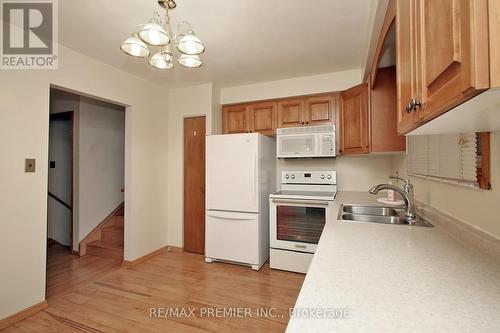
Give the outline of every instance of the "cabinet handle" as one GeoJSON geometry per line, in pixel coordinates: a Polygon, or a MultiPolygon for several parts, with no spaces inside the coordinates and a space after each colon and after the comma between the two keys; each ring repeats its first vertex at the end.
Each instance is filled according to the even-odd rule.
{"type": "Polygon", "coordinates": [[[415,106],[414,99],[412,99],[406,107],[406,112],[409,113],[410,113],[415,110],[415,106]]]}
{"type": "Polygon", "coordinates": [[[424,106],[424,104],[421,100],[417,100],[412,98],[408,105],[407,104],[406,109],[407,113],[411,113],[412,111],[416,111],[417,108],[420,108],[424,106]]]}
{"type": "Polygon", "coordinates": [[[306,123],[302,122],[300,123],[303,125],[306,123]]]}
{"type": "Polygon", "coordinates": [[[419,108],[423,107],[424,103],[420,100],[413,100],[414,108],[419,108]]]}
{"type": "Polygon", "coordinates": [[[306,124],[309,124],[309,121],[306,121],[306,124]]]}

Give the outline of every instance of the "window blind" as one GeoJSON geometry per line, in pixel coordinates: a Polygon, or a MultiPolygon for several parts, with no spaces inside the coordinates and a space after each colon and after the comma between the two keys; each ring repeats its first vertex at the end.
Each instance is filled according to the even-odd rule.
{"type": "Polygon", "coordinates": [[[478,137],[476,133],[460,133],[458,134],[426,135],[408,137],[408,149],[407,153],[408,171],[410,175],[422,176],[436,179],[437,180],[444,180],[479,187],[478,178],[478,167],[480,168],[481,159],[478,153],[478,137]]]}

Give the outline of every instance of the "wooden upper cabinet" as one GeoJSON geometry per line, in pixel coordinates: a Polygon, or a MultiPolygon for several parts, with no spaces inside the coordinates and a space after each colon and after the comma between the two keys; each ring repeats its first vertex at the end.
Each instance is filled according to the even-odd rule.
{"type": "Polygon", "coordinates": [[[397,135],[397,109],[396,86],[396,72],[395,67],[377,68],[377,78],[374,86],[369,89],[370,95],[370,127],[371,131],[370,152],[379,152],[402,151],[406,151],[406,137],[397,135]]]}
{"type": "Polygon", "coordinates": [[[340,112],[339,116],[340,144],[340,154],[358,154],[369,153],[370,149],[369,145],[370,141],[369,134],[369,121],[368,98],[368,85],[364,83],[344,91],[340,95],[340,112]]]}
{"type": "Polygon", "coordinates": [[[277,128],[292,127],[298,127],[305,124],[304,100],[300,99],[292,99],[279,102],[277,112],[277,128]]]}
{"type": "Polygon", "coordinates": [[[413,108],[411,103],[415,100],[422,98],[419,89],[420,76],[417,67],[420,61],[419,52],[417,47],[420,34],[418,30],[412,22],[418,13],[417,6],[417,0],[396,0],[396,58],[397,84],[398,133],[406,133],[415,127],[423,117],[423,112],[419,109],[413,108]]]}
{"type": "Polygon", "coordinates": [[[290,127],[310,126],[324,124],[330,124],[335,123],[335,117],[338,97],[338,93],[331,93],[329,94],[319,95],[252,103],[247,103],[239,105],[231,105],[223,107],[222,117],[224,134],[251,132],[257,132],[266,135],[275,135],[277,128],[290,127]]]}
{"type": "Polygon", "coordinates": [[[327,95],[317,96],[311,97],[306,99],[305,104],[305,121],[306,125],[315,125],[326,124],[335,122],[334,100],[331,94],[327,95]]]}
{"type": "Polygon", "coordinates": [[[276,103],[272,102],[267,102],[265,103],[260,103],[252,104],[247,106],[247,110],[249,123],[249,132],[257,132],[266,135],[274,135],[277,127],[277,107],[276,103]]]}
{"type": "Polygon", "coordinates": [[[398,132],[404,134],[460,104],[490,87],[489,33],[488,0],[396,0],[396,7],[397,81],[398,85],[398,132]]]}
{"type": "Polygon", "coordinates": [[[240,133],[244,133],[249,131],[248,118],[247,113],[247,109],[245,105],[236,105],[232,106],[225,106],[223,109],[223,133],[226,134],[240,133]]]}
{"type": "Polygon", "coordinates": [[[489,87],[488,44],[488,17],[486,0],[442,0],[438,1],[430,0],[419,0],[420,6],[420,25],[422,33],[421,49],[422,57],[423,98],[425,117],[430,119],[437,116],[489,87]]]}

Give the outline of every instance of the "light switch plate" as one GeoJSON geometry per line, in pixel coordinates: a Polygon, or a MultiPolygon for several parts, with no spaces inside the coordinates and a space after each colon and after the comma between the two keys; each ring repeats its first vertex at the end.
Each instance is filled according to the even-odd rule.
{"type": "Polygon", "coordinates": [[[25,160],[25,172],[28,173],[34,173],[36,170],[36,159],[28,158],[26,159],[25,160]]]}

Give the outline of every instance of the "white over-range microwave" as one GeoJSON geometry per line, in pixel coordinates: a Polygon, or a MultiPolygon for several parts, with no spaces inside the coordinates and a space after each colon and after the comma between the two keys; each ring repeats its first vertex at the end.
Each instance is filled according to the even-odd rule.
{"type": "Polygon", "coordinates": [[[287,128],[279,128],[277,131],[277,158],[300,158],[323,157],[336,157],[335,136],[335,125],[319,125],[317,126],[310,126],[287,128]]]}

